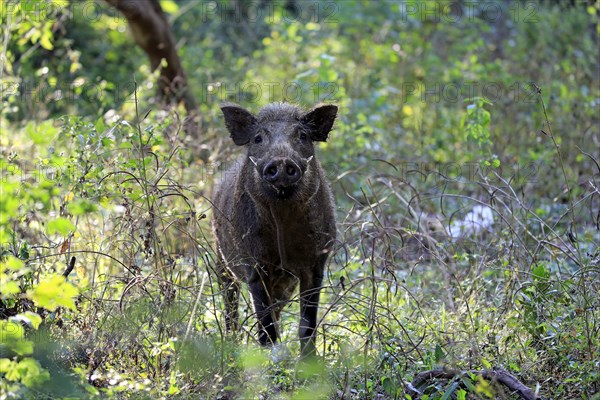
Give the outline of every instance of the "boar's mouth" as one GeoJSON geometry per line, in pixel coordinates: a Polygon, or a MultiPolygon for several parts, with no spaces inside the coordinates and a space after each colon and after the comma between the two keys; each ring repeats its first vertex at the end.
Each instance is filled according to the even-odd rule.
{"type": "Polygon", "coordinates": [[[273,197],[280,199],[288,199],[293,198],[298,191],[309,163],[313,157],[306,158],[302,158],[297,162],[290,158],[275,157],[269,160],[259,159],[250,156],[249,159],[254,165],[261,178],[263,188],[273,197]]]}
{"type": "Polygon", "coordinates": [[[270,187],[274,193],[274,194],[277,199],[283,200],[292,198],[297,191],[297,186],[285,187],[281,188],[275,187],[277,186],[270,185],[270,187]]]}

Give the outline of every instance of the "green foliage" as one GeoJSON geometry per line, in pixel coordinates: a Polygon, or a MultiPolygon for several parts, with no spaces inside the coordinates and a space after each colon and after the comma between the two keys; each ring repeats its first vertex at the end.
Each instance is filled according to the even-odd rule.
{"type": "Polygon", "coordinates": [[[24,358],[19,361],[13,361],[3,358],[0,361],[0,373],[2,373],[7,382],[7,388],[11,391],[15,389],[11,386],[9,382],[21,382],[26,387],[30,388],[43,383],[50,378],[48,372],[42,369],[37,361],[31,358],[24,358]]]}
{"type": "Polygon", "coordinates": [[[57,307],[65,307],[74,310],[76,307],[73,299],[77,294],[77,289],[72,284],[65,282],[65,278],[62,276],[54,276],[52,278],[42,281],[32,290],[28,294],[29,296],[37,306],[42,307],[50,311],[55,311],[57,307]]]}
{"type": "Polygon", "coordinates": [[[467,106],[467,112],[463,117],[460,124],[465,132],[467,140],[474,140],[479,146],[491,144],[489,128],[491,117],[489,112],[483,107],[485,103],[490,104],[492,103],[481,98],[478,98],[472,103],[467,106]]]}

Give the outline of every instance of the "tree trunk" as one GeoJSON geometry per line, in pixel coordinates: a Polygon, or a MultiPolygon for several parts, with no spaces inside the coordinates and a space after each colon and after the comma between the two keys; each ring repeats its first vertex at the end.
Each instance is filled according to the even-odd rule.
{"type": "Polygon", "coordinates": [[[127,20],[133,37],[138,46],[142,48],[149,58],[152,69],[160,68],[159,91],[159,97],[166,104],[183,103],[188,115],[184,128],[193,136],[197,136],[197,105],[189,90],[186,76],[177,52],[174,38],[172,34],[165,14],[162,9],[158,0],[104,0],[122,13],[127,20]],[[163,58],[167,63],[162,63],[163,58]]]}

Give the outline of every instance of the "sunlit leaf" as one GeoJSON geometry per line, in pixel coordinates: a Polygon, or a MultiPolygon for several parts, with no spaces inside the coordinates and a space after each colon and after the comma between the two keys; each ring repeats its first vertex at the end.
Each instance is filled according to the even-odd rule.
{"type": "Polygon", "coordinates": [[[50,235],[57,233],[63,236],[67,236],[71,232],[75,231],[75,227],[71,221],[62,217],[60,217],[47,223],[47,233],[50,235]]]}
{"type": "Polygon", "coordinates": [[[13,317],[11,317],[11,320],[20,321],[22,321],[30,325],[35,329],[37,329],[41,323],[43,321],[42,320],[41,316],[36,313],[29,311],[25,311],[27,312],[20,313],[13,317]]]}
{"type": "Polygon", "coordinates": [[[0,359],[0,371],[3,375],[3,378],[9,381],[20,381],[20,376],[19,372],[17,369],[17,362],[4,358],[0,359]]]}
{"type": "Polygon", "coordinates": [[[44,49],[49,50],[53,50],[54,47],[50,39],[52,38],[48,35],[45,34],[40,37],[40,44],[44,49]]]}
{"type": "Polygon", "coordinates": [[[27,135],[34,143],[39,145],[46,144],[50,143],[56,136],[58,132],[57,128],[53,126],[53,121],[46,121],[39,124],[31,121],[25,126],[25,131],[27,135]]]}
{"type": "Polygon", "coordinates": [[[484,367],[484,368],[489,369],[493,366],[491,364],[486,358],[482,358],[481,360],[482,364],[484,367]]]}
{"type": "Polygon", "coordinates": [[[65,195],[65,202],[69,202],[72,201],[74,197],[74,193],[71,191],[69,192],[65,195]]]}
{"type": "Polygon", "coordinates": [[[43,369],[40,365],[38,361],[32,358],[25,358],[16,364],[16,369],[18,373],[19,379],[26,387],[32,387],[40,384],[46,381],[50,378],[49,372],[43,369]]]}
{"type": "Polygon", "coordinates": [[[22,339],[24,335],[24,328],[20,324],[4,320],[0,320],[0,343],[5,343],[9,341],[22,339]]]}
{"type": "Polygon", "coordinates": [[[14,281],[3,281],[1,285],[1,289],[2,297],[10,297],[21,292],[20,288],[18,283],[14,281]]]}
{"type": "Polygon", "coordinates": [[[494,398],[494,392],[493,388],[489,382],[481,376],[477,376],[477,384],[475,385],[476,391],[476,393],[481,394],[491,399],[494,398]]]}
{"type": "Polygon", "coordinates": [[[15,364],[15,362],[6,358],[0,358],[0,374],[6,374],[9,370],[13,368],[13,364],[15,364]]]}
{"type": "Polygon", "coordinates": [[[0,264],[0,268],[3,270],[7,269],[7,268],[11,270],[18,270],[22,269],[25,265],[23,261],[11,255],[10,255],[6,257],[6,259],[0,264]]]}
{"type": "Polygon", "coordinates": [[[174,1],[170,0],[161,0],[160,3],[161,7],[165,13],[172,14],[178,13],[179,7],[174,1]]]}
{"type": "Polygon", "coordinates": [[[28,297],[32,299],[37,306],[53,311],[58,307],[65,307],[71,309],[75,309],[74,299],[77,295],[78,291],[76,287],[70,283],[66,281],[62,275],[56,275],[39,283],[33,290],[28,291],[28,297]]]}

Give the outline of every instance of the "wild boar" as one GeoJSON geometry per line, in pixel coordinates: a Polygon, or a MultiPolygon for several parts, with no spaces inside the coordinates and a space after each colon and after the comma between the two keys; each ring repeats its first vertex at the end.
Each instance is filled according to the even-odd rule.
{"type": "Polygon", "coordinates": [[[299,282],[300,312],[299,336],[302,355],[314,354],[319,297],[326,262],[336,237],[335,212],[334,199],[323,169],[315,156],[314,142],[326,141],[336,119],[337,105],[320,105],[307,112],[288,103],[275,103],[266,106],[256,116],[236,104],[225,104],[221,106],[227,128],[234,143],[245,147],[243,155],[226,173],[214,197],[214,212],[213,227],[219,258],[218,272],[224,293],[226,328],[230,331],[238,329],[238,304],[241,281],[248,283],[258,323],[258,340],[263,346],[275,344],[278,339],[278,325],[281,309],[289,301],[299,282]]]}

